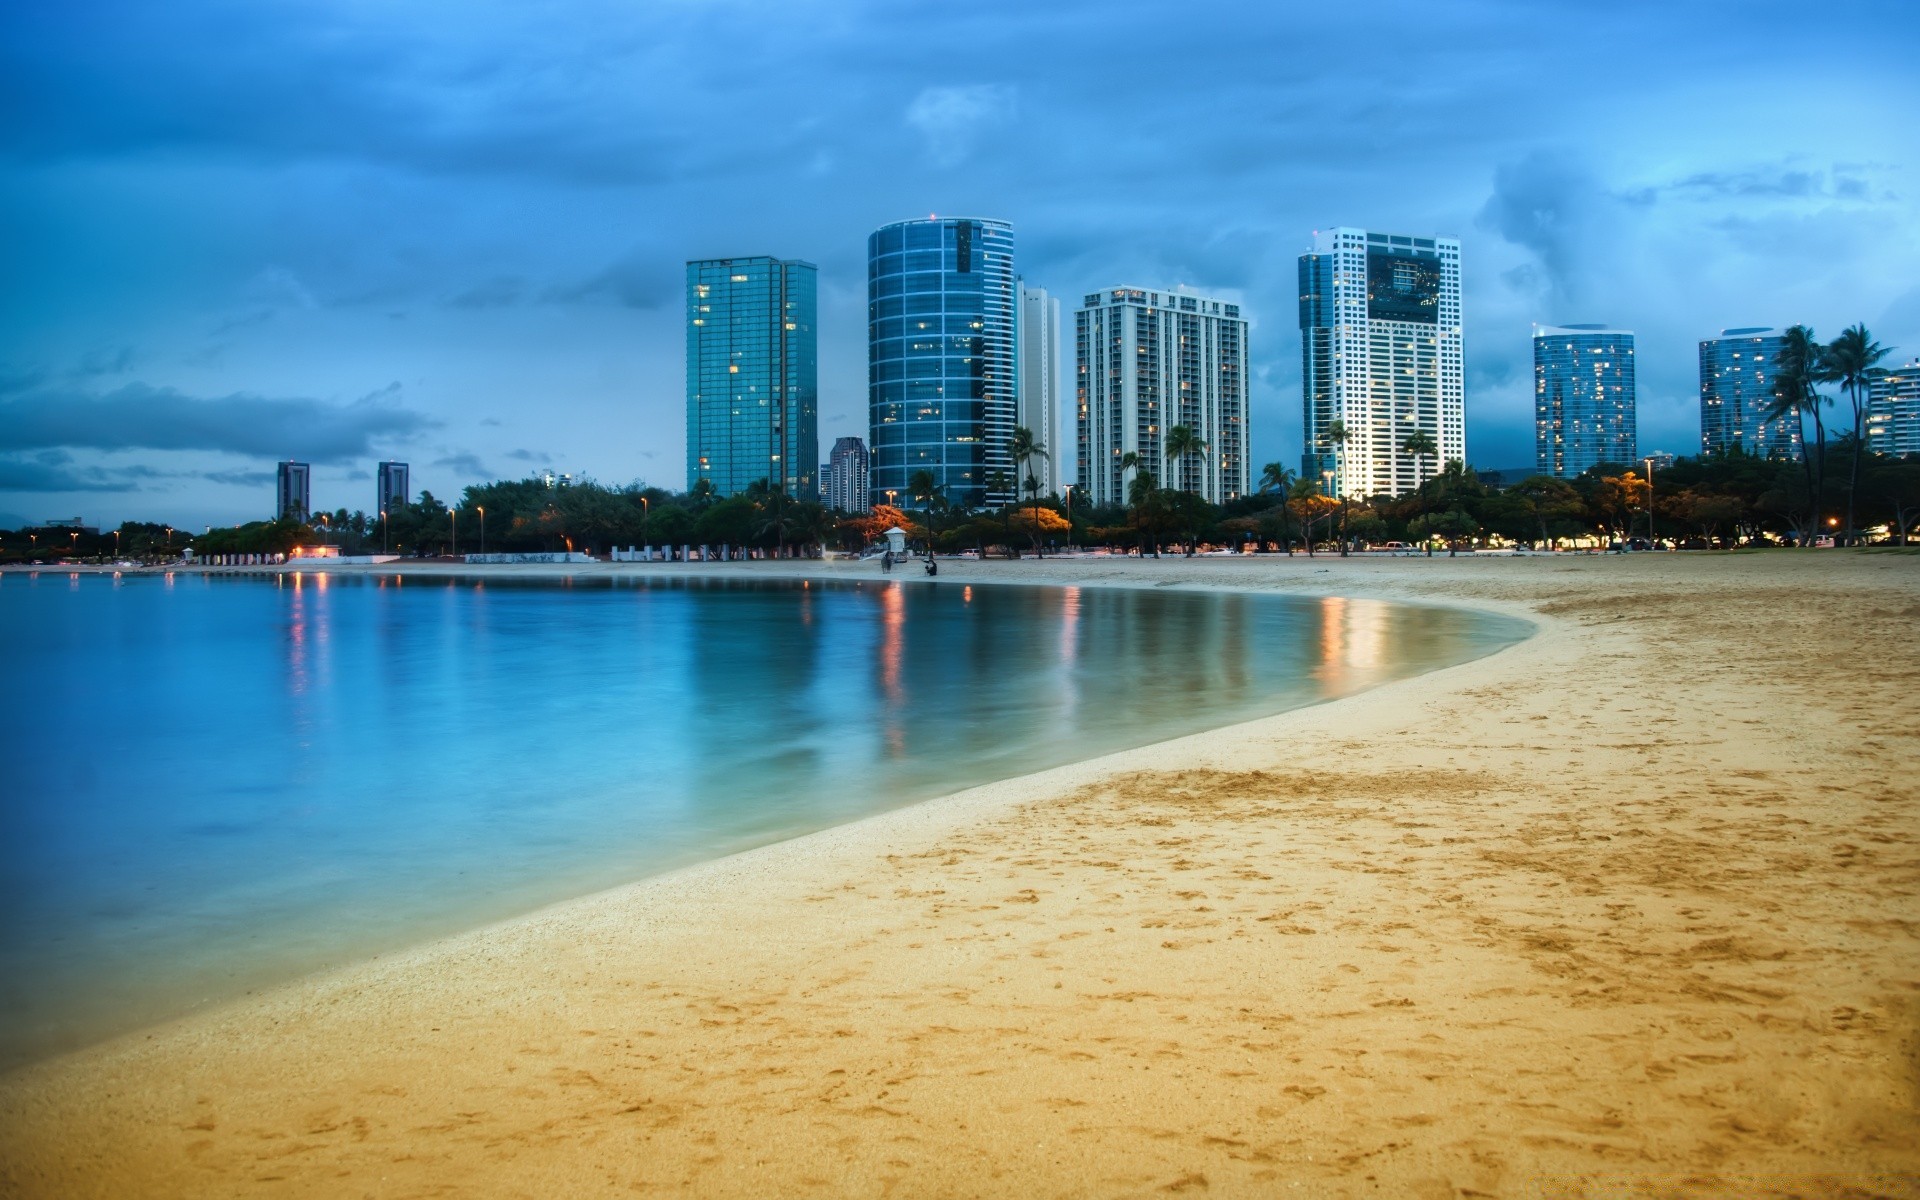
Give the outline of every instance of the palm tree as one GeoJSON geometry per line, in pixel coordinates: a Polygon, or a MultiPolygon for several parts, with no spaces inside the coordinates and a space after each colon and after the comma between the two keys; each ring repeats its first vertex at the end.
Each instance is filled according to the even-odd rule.
{"type": "MultiPolygon", "coordinates": [[[[986,485],[989,492],[1011,492],[1014,488],[1013,475],[1004,471],[993,471],[986,476],[986,485]]],[[[1018,557],[1013,547],[1010,518],[1013,505],[1010,503],[1002,507],[1004,544],[1010,557],[1018,557]]],[[[985,553],[983,548],[982,552],[983,562],[985,553]]]]}
{"type": "MultiPolygon", "coordinates": [[[[1047,460],[1051,457],[1045,446],[1036,440],[1031,430],[1025,427],[1015,427],[1008,448],[1018,471],[1025,477],[1024,482],[1032,507],[1037,508],[1038,481],[1030,469],[1030,462],[1036,458],[1047,460]]],[[[1037,514],[1035,514],[1033,533],[1036,551],[1040,551],[1037,514]]]]}
{"type": "Polygon", "coordinates": [[[1335,453],[1335,479],[1340,481],[1341,521],[1341,557],[1349,556],[1349,546],[1347,534],[1348,516],[1348,490],[1339,470],[1343,465],[1344,448],[1349,439],[1349,434],[1343,420],[1335,418],[1329,425],[1325,433],[1325,440],[1335,453]]]}
{"type": "MultiPolygon", "coordinates": [[[[1169,461],[1185,466],[1186,462],[1192,455],[1204,453],[1208,445],[1192,427],[1183,424],[1174,426],[1167,431],[1163,451],[1169,461]]],[[[1189,528],[1189,554],[1193,549],[1193,530],[1189,528]]],[[[1179,489],[1191,493],[1193,489],[1183,488],[1179,489]]],[[[1180,473],[1184,479],[1186,473],[1183,469],[1180,473]]]]}
{"type": "Polygon", "coordinates": [[[1416,475],[1418,479],[1420,460],[1437,456],[1438,450],[1437,444],[1430,434],[1422,430],[1415,430],[1404,438],[1400,445],[1401,451],[1416,458],[1416,475]]]}
{"type": "Polygon", "coordinates": [[[921,504],[926,525],[928,558],[932,558],[933,553],[932,536],[933,532],[932,513],[934,504],[943,490],[932,470],[922,468],[911,473],[907,482],[908,495],[921,504]]]}
{"type": "Polygon", "coordinates": [[[1259,492],[1264,493],[1278,493],[1281,498],[1280,510],[1282,515],[1283,542],[1289,558],[1293,552],[1290,537],[1289,511],[1287,501],[1289,491],[1297,477],[1296,473],[1277,462],[1272,462],[1264,465],[1259,483],[1259,492]]]}
{"type": "MultiPolygon", "coordinates": [[[[1144,469],[1137,469],[1128,486],[1128,504],[1138,516],[1140,527],[1144,533],[1147,528],[1147,521],[1156,505],[1158,489],[1157,482],[1152,472],[1144,469]]],[[[1154,557],[1159,558],[1157,530],[1153,541],[1154,557]]]]}
{"type": "Polygon", "coordinates": [[[1800,545],[1809,548],[1819,527],[1824,489],[1826,436],[1821,408],[1829,400],[1818,391],[1818,384],[1826,380],[1825,350],[1808,326],[1794,325],[1784,333],[1781,347],[1774,358],[1773,401],[1766,413],[1769,420],[1780,420],[1792,415],[1800,426],[1803,464],[1807,479],[1810,513],[1801,532],[1800,545]],[[1815,450],[1808,452],[1805,435],[1806,417],[1813,418],[1816,437],[1815,450]]]}
{"type": "Polygon", "coordinates": [[[1850,542],[1854,536],[1856,504],[1869,395],[1869,373],[1892,350],[1873,341],[1863,323],[1844,330],[1824,351],[1824,362],[1827,376],[1840,384],[1849,399],[1853,418],[1851,463],[1848,490],[1846,531],[1850,542]]]}

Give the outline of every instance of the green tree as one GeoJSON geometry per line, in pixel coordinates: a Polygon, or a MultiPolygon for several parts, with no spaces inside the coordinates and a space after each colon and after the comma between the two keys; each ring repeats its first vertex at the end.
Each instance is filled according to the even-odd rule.
{"type": "Polygon", "coordinates": [[[1423,430],[1416,430],[1404,437],[1400,445],[1401,452],[1414,456],[1416,460],[1416,479],[1420,478],[1420,468],[1423,464],[1422,460],[1437,457],[1438,447],[1433,437],[1423,430]]]}
{"type": "Polygon", "coordinates": [[[1846,535],[1850,541],[1857,536],[1856,504],[1865,438],[1865,427],[1869,398],[1870,373],[1892,350],[1875,342],[1863,324],[1857,324],[1842,332],[1824,351],[1825,376],[1840,385],[1850,402],[1852,419],[1852,439],[1847,497],[1846,535]]]}
{"type": "Polygon", "coordinates": [[[1159,558],[1158,520],[1160,507],[1160,490],[1153,472],[1136,466],[1135,472],[1128,484],[1128,507],[1135,523],[1143,537],[1151,536],[1154,557],[1159,558]]]}
{"type": "Polygon", "coordinates": [[[1825,486],[1826,435],[1822,408],[1829,400],[1818,391],[1818,384],[1828,379],[1825,363],[1825,352],[1810,327],[1798,324],[1787,329],[1774,361],[1773,399],[1767,411],[1768,420],[1794,419],[1800,428],[1803,466],[1807,485],[1807,511],[1798,523],[1799,545],[1811,547],[1820,524],[1825,486]],[[1816,438],[1813,450],[1807,449],[1806,423],[1809,416],[1813,421],[1816,438]]]}
{"type": "Polygon", "coordinates": [[[1533,522],[1537,523],[1541,541],[1551,546],[1552,536],[1549,531],[1549,522],[1569,520],[1577,516],[1581,509],[1581,498],[1577,490],[1565,480],[1544,473],[1527,477],[1508,489],[1508,493],[1523,501],[1533,522]]]}
{"type": "MultiPolygon", "coordinates": [[[[1036,439],[1030,429],[1022,426],[1015,428],[1010,439],[1009,450],[1018,472],[1022,477],[1023,488],[1028,494],[1030,507],[1037,509],[1039,482],[1030,468],[1034,459],[1047,460],[1051,457],[1046,447],[1036,439]]],[[[1036,554],[1041,553],[1038,518],[1035,513],[1031,527],[1036,554]]]]}
{"type": "Polygon", "coordinates": [[[1295,472],[1276,462],[1271,462],[1263,466],[1258,486],[1259,492],[1263,494],[1277,494],[1280,500],[1278,507],[1282,523],[1282,541],[1289,558],[1293,552],[1289,519],[1290,514],[1287,498],[1297,477],[1295,472]]]}
{"type": "MultiPolygon", "coordinates": [[[[922,468],[911,473],[907,482],[907,489],[910,497],[921,504],[925,524],[927,528],[927,553],[930,559],[933,553],[933,514],[936,501],[942,497],[943,489],[934,473],[928,469],[922,468]]],[[[990,482],[989,487],[1005,487],[990,482]]]]}
{"type": "MultiPolygon", "coordinates": [[[[1186,469],[1190,458],[1205,452],[1207,444],[1192,427],[1182,424],[1171,427],[1167,432],[1164,444],[1164,452],[1170,462],[1180,467],[1181,492],[1190,492],[1194,490],[1183,485],[1191,473],[1186,469]]],[[[1187,534],[1189,554],[1194,550],[1194,539],[1198,531],[1184,527],[1184,519],[1182,532],[1187,534]]],[[[1181,506],[1183,518],[1187,515],[1186,510],[1191,506],[1181,506]]]]}

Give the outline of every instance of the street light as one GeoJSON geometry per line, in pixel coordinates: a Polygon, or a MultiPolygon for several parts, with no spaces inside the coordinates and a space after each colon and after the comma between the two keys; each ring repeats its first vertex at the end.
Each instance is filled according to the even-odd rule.
{"type": "Polygon", "coordinates": [[[479,515],[480,525],[480,552],[484,555],[486,551],[485,544],[485,511],[484,506],[476,506],[479,515]]]}
{"type": "Polygon", "coordinates": [[[383,508],[379,512],[383,533],[383,555],[389,552],[388,519],[387,511],[383,508]]]}
{"type": "Polygon", "coordinates": [[[643,542],[648,548],[647,553],[650,559],[651,552],[650,547],[650,500],[644,495],[640,497],[643,507],[643,525],[642,530],[643,542]]]}
{"type": "Polygon", "coordinates": [[[449,505],[448,510],[450,521],[450,556],[457,556],[457,530],[455,509],[449,505]]]}
{"type": "Polygon", "coordinates": [[[1075,485],[1063,485],[1066,512],[1066,516],[1069,523],[1068,537],[1070,550],[1074,548],[1072,518],[1072,498],[1075,485]]]}
{"type": "Polygon", "coordinates": [[[1647,471],[1648,492],[1647,507],[1647,512],[1649,523],[1649,548],[1654,549],[1657,545],[1654,510],[1653,506],[1654,470],[1653,460],[1649,457],[1642,459],[1647,471]]]}

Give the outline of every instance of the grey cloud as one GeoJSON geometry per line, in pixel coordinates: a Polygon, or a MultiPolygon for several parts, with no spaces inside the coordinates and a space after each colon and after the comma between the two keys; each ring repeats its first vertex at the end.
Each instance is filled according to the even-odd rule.
{"type": "Polygon", "coordinates": [[[372,456],[375,443],[408,437],[438,426],[439,422],[391,402],[397,384],[351,404],[332,404],[308,398],[271,398],[241,393],[220,397],[193,397],[169,388],[132,383],[102,395],[47,388],[0,400],[0,450],[26,450],[59,447],[100,449],[207,450],[262,457],[293,457],[322,464],[372,456]]]}
{"type": "Polygon", "coordinates": [[[1563,154],[1538,151],[1495,170],[1494,190],[1476,218],[1477,225],[1531,251],[1541,263],[1550,292],[1558,299],[1579,302],[1585,293],[1590,256],[1606,253],[1605,236],[1613,222],[1609,207],[1615,202],[1603,184],[1582,164],[1563,154]]]}
{"type": "Polygon", "coordinates": [[[495,276],[471,287],[454,296],[448,302],[451,307],[467,309],[484,309],[510,306],[519,302],[526,292],[526,281],[514,276],[495,276]]]}
{"type": "Polygon", "coordinates": [[[507,452],[506,457],[511,460],[522,462],[550,463],[553,459],[550,454],[543,452],[534,452],[523,449],[518,449],[507,452]]]}
{"type": "Polygon", "coordinates": [[[213,483],[231,486],[258,487],[272,485],[277,481],[277,473],[270,471],[231,470],[233,471],[211,471],[202,473],[201,478],[213,483]]]}
{"type": "Polygon", "coordinates": [[[990,127],[1012,119],[1016,110],[1017,91],[1011,84],[974,84],[961,86],[933,86],[922,89],[905,110],[905,121],[922,135],[928,160],[936,167],[947,168],[957,166],[968,157],[981,137],[990,127]]]}
{"type": "Polygon", "coordinates": [[[458,452],[445,455],[432,461],[432,465],[450,469],[466,477],[480,479],[491,478],[492,474],[477,456],[469,452],[458,452]]]}
{"type": "Polygon", "coordinates": [[[74,466],[69,455],[58,453],[24,456],[0,452],[0,492],[84,492],[121,493],[139,491],[144,482],[166,477],[162,473],[140,466],[117,467],[74,466]]]}
{"type": "Polygon", "coordinates": [[[598,273],[573,283],[552,286],[543,293],[542,300],[552,303],[610,302],[637,309],[654,308],[679,299],[684,282],[684,269],[681,261],[655,251],[636,249],[598,273]]]}

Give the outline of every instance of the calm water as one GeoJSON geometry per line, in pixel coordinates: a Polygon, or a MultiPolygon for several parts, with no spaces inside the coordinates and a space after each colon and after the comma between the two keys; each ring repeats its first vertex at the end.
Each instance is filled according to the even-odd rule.
{"type": "Polygon", "coordinates": [[[1526,634],[1523,622],[1376,602],[1137,590],[673,581],[511,583],[362,577],[127,577],[0,574],[0,695],[0,1067],[237,992],[669,868],[977,784],[1302,705],[1485,654],[1526,634]]]}

